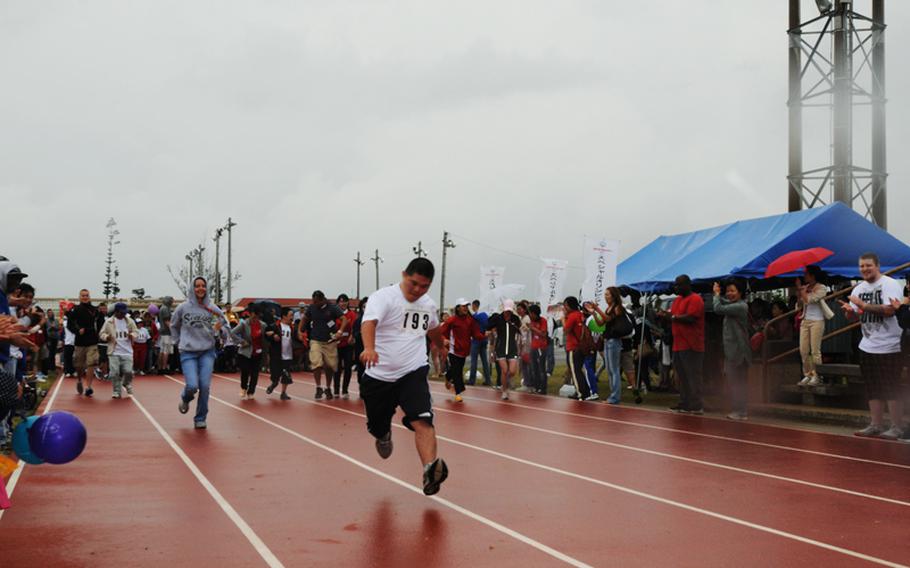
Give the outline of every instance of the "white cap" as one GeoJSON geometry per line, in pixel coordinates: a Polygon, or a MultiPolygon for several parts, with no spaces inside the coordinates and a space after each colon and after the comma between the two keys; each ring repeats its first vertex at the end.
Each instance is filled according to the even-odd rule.
{"type": "Polygon", "coordinates": [[[455,307],[461,306],[463,305],[468,306],[472,305],[470,301],[462,297],[457,299],[454,304],[455,307]]]}
{"type": "Polygon", "coordinates": [[[504,301],[503,299],[502,310],[503,312],[507,311],[511,311],[514,312],[515,306],[515,304],[513,300],[509,299],[505,299],[504,301]]]}

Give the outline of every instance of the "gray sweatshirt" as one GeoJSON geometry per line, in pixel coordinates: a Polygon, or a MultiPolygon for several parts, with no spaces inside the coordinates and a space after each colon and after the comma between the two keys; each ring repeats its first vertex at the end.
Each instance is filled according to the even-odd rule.
{"type": "MultiPolygon", "coordinates": [[[[201,352],[210,350],[214,348],[217,334],[213,327],[215,322],[219,320],[226,326],[227,322],[223,312],[211,302],[207,294],[200,303],[196,298],[191,289],[191,294],[187,301],[179,305],[173,313],[171,319],[171,333],[174,343],[181,352],[201,352]]],[[[223,327],[222,331],[227,328],[223,327]]]]}

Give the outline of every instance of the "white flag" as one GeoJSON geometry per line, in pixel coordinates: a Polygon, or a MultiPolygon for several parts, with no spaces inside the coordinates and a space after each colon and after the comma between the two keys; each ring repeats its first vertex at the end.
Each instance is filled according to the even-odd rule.
{"type": "Polygon", "coordinates": [[[564,290],[567,273],[568,261],[556,259],[550,259],[542,258],[543,266],[539,277],[538,286],[538,300],[541,306],[542,312],[546,313],[548,307],[561,303],[564,298],[564,290]]]}
{"type": "Polygon", "coordinates": [[[505,267],[497,266],[481,266],[480,271],[481,277],[479,285],[479,295],[482,296],[486,294],[489,290],[502,287],[504,275],[505,267]]]}
{"type": "Polygon", "coordinates": [[[586,276],[582,289],[582,296],[581,301],[593,301],[599,304],[604,300],[604,293],[607,288],[616,284],[616,272],[618,261],[620,241],[603,238],[599,239],[586,236],[584,256],[586,276]]]}

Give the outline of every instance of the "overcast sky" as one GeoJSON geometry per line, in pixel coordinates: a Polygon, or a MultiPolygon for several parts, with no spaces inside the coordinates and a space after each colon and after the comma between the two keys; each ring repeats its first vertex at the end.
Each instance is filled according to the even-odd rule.
{"type": "MultiPolygon", "coordinates": [[[[453,232],[446,297],[476,296],[480,264],[506,265],[505,281],[526,284],[534,297],[540,256],[562,258],[581,266],[583,234],[621,239],[623,259],[657,236],[787,211],[787,1],[594,1],[230,2],[42,2],[0,0],[0,194],[4,200],[0,253],[21,264],[41,296],[76,295],[81,286],[101,294],[108,217],[118,220],[121,244],[116,249],[123,291],[143,286],[153,296],[179,293],[165,267],[183,265],[186,253],[204,239],[211,253],[214,229],[234,217],[234,268],[242,274],[233,296],[307,296],[317,287],[332,295],[355,290],[355,253],[381,252],[381,284],[393,283],[419,240],[438,261],[443,230],[453,232]],[[522,255],[508,255],[476,243],[522,255]]],[[[899,239],[910,240],[907,187],[910,177],[910,75],[903,70],[910,55],[910,2],[887,2],[889,228],[899,239]]],[[[823,121],[807,118],[808,136],[824,156],[828,133],[823,121]]],[[[363,293],[373,291],[374,271],[370,263],[363,270],[363,293]]],[[[568,290],[580,288],[583,271],[572,269],[568,290]]],[[[857,139],[857,164],[866,161],[865,140],[857,139]]],[[[857,0],[858,12],[871,12],[871,0],[857,0]]],[[[803,1],[804,18],[814,14],[814,2],[803,1]]]]}

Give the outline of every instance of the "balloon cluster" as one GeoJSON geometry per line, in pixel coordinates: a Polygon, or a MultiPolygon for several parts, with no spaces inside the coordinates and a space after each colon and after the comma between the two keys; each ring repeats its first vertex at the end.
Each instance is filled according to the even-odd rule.
{"type": "Polygon", "coordinates": [[[54,411],[41,416],[31,416],[17,426],[13,434],[13,450],[20,459],[29,464],[65,464],[77,458],[85,448],[87,437],[86,429],[78,417],[66,411],[54,411]]]}

